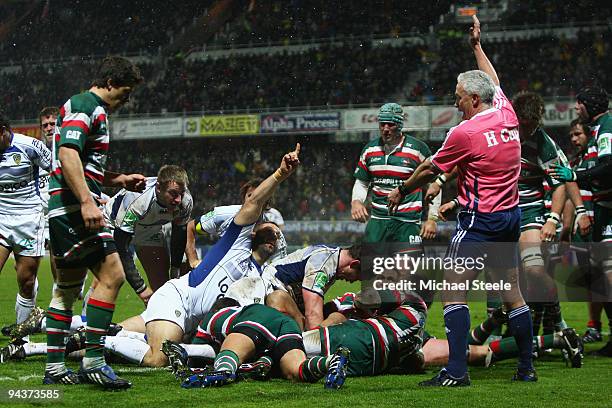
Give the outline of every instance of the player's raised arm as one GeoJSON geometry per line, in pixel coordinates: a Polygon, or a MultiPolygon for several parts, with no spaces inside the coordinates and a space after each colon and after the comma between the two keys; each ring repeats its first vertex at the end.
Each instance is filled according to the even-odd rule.
{"type": "Polygon", "coordinates": [[[476,15],[473,15],[473,24],[471,28],[470,27],[469,41],[475,56],[478,67],[479,70],[483,71],[489,75],[493,80],[496,86],[500,86],[500,82],[496,72],[492,64],[486,55],[482,48],[480,41],[480,33],[481,35],[480,23],[476,15]]]}
{"type": "Polygon", "coordinates": [[[278,169],[270,176],[261,183],[251,194],[246,197],[245,201],[240,210],[235,216],[234,221],[237,225],[243,226],[255,223],[260,217],[264,207],[279,184],[291,175],[297,168],[299,164],[299,159],[300,145],[298,142],[294,151],[285,154],[278,169]]]}

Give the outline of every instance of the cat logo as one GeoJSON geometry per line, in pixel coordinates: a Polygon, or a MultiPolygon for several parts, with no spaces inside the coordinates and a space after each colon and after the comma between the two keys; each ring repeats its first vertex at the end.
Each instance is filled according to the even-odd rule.
{"type": "Polygon", "coordinates": [[[12,155],[12,157],[14,161],[16,166],[20,165],[22,158],[21,159],[21,154],[17,153],[16,153],[12,155]]]}

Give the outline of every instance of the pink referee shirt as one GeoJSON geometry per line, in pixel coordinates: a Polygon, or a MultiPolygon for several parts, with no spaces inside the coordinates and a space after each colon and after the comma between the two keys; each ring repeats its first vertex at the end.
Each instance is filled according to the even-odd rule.
{"type": "Polygon", "coordinates": [[[492,107],[482,112],[450,129],[442,146],[431,158],[432,163],[445,173],[458,166],[458,179],[459,203],[466,208],[485,213],[495,212],[510,209],[518,205],[518,181],[520,170],[521,149],[518,128],[518,120],[511,104],[499,86],[496,90],[492,107]]]}

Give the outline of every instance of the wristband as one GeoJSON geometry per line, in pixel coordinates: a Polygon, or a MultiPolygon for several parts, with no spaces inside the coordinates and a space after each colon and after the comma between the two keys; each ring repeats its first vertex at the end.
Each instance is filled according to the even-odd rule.
{"type": "Polygon", "coordinates": [[[447,180],[446,176],[443,173],[436,178],[435,183],[442,187],[442,186],[447,180]]]}
{"type": "Polygon", "coordinates": [[[439,216],[436,214],[431,214],[429,215],[428,216],[428,220],[433,220],[431,221],[438,222],[439,220],[439,216]]]}
{"type": "Polygon", "coordinates": [[[547,222],[550,221],[551,221],[556,225],[554,226],[558,225],[561,220],[560,215],[555,212],[551,212],[548,217],[547,222]]]}
{"type": "Polygon", "coordinates": [[[459,202],[457,198],[455,198],[451,200],[455,205],[455,207],[458,207],[459,206],[459,202]]]}
{"type": "Polygon", "coordinates": [[[575,209],[575,211],[577,215],[586,213],[587,212],[585,207],[583,206],[577,206],[575,209]]]}
{"type": "Polygon", "coordinates": [[[277,169],[272,175],[277,182],[279,182],[283,180],[283,176],[280,170],[281,169],[277,169]]]}

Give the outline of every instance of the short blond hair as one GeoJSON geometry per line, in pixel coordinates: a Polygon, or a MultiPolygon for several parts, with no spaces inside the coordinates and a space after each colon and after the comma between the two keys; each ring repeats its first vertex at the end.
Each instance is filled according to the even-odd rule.
{"type": "Polygon", "coordinates": [[[157,181],[161,187],[165,188],[172,180],[181,186],[187,188],[188,186],[188,177],[186,171],[182,167],[174,165],[164,165],[159,169],[157,176],[157,181]]]}

